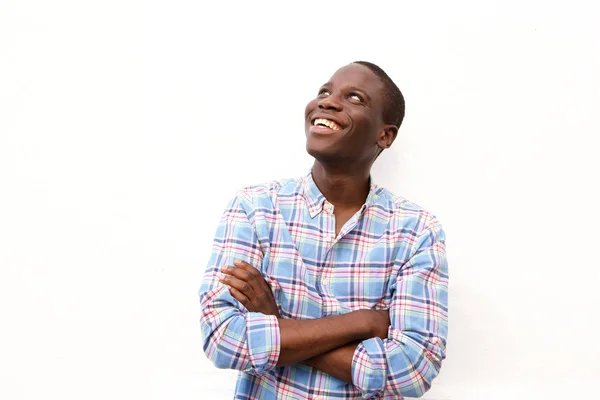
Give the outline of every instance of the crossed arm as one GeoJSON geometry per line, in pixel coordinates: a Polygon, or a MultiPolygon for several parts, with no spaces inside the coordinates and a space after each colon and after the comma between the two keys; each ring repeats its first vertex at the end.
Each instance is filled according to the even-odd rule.
{"type": "Polygon", "coordinates": [[[277,366],[304,363],[356,386],[367,397],[377,396],[384,392],[409,397],[418,397],[427,391],[438,373],[445,355],[447,328],[447,298],[448,276],[443,230],[435,219],[429,219],[413,244],[410,259],[397,261],[402,263],[398,274],[390,283],[394,289],[389,311],[360,310],[346,314],[311,320],[290,320],[280,318],[270,287],[250,265],[262,266],[263,254],[255,227],[253,207],[245,196],[238,196],[233,200],[222,219],[216,234],[211,258],[200,290],[201,312],[204,351],[217,367],[237,369],[259,375],[266,373],[277,366]],[[248,261],[248,265],[239,264],[230,270],[220,271],[223,266],[231,266],[235,259],[248,261]],[[219,271],[227,278],[219,284],[219,271]],[[255,282],[248,282],[251,278],[253,273],[255,282]],[[245,272],[235,276],[234,271],[245,272]]]}
{"type": "Polygon", "coordinates": [[[302,362],[347,382],[352,383],[352,360],[359,341],[375,337],[385,339],[390,325],[389,312],[385,310],[361,310],[342,315],[310,320],[296,320],[282,319],[280,315],[270,287],[263,278],[259,271],[246,262],[236,260],[233,266],[226,266],[221,269],[222,275],[219,280],[228,287],[232,296],[246,307],[248,311],[277,316],[279,325],[281,349],[277,366],[302,362]]]}

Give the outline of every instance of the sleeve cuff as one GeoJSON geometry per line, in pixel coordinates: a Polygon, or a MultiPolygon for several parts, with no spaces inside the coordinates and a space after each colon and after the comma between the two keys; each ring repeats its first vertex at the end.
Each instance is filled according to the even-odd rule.
{"type": "Polygon", "coordinates": [[[370,398],[383,394],[385,388],[387,375],[387,361],[384,344],[380,338],[376,337],[364,341],[360,343],[354,353],[352,363],[352,376],[353,384],[363,393],[363,397],[370,398]]]}
{"type": "Polygon", "coordinates": [[[272,315],[265,315],[261,313],[248,312],[246,316],[247,341],[248,351],[251,367],[248,369],[259,375],[263,374],[275,367],[278,361],[280,350],[280,334],[278,321],[276,317],[272,315]]]}

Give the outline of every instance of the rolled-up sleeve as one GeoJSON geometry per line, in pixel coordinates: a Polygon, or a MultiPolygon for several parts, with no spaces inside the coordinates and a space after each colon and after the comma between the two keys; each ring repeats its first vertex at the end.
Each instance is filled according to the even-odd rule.
{"type": "Polygon", "coordinates": [[[251,221],[253,214],[251,202],[240,192],[228,205],[221,219],[214,239],[212,252],[199,293],[201,308],[200,320],[204,351],[208,358],[219,368],[226,368],[240,370],[257,374],[262,374],[275,367],[279,358],[280,344],[278,321],[276,317],[247,311],[244,306],[231,296],[227,287],[218,281],[221,267],[232,264],[237,259],[245,261],[260,270],[263,258],[259,242],[251,221]]]}
{"type": "Polygon", "coordinates": [[[438,374],[445,354],[448,325],[448,268],[445,247],[445,234],[439,222],[434,219],[420,235],[413,249],[412,256],[399,270],[399,274],[394,283],[394,292],[390,306],[390,317],[391,325],[386,339],[374,338],[363,341],[358,345],[353,357],[352,368],[353,383],[362,391],[364,398],[375,398],[387,394],[410,397],[420,397],[430,388],[433,380],[438,374]]]}

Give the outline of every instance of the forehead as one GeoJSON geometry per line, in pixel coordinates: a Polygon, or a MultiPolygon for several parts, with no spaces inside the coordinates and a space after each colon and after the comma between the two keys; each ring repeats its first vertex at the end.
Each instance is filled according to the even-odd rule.
{"type": "Polygon", "coordinates": [[[327,83],[336,87],[354,87],[365,91],[372,98],[380,98],[383,93],[383,82],[371,70],[364,66],[359,64],[349,64],[336,71],[327,83]]]}

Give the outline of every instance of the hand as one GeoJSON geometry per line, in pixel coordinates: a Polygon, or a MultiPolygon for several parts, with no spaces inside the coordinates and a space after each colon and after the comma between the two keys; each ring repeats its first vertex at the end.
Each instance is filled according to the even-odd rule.
{"type": "Polygon", "coordinates": [[[369,310],[372,321],[371,324],[373,331],[373,337],[379,337],[382,339],[386,339],[388,336],[388,330],[391,323],[389,315],[389,310],[369,310]]]}
{"type": "Polygon", "coordinates": [[[226,266],[221,269],[223,274],[218,280],[227,286],[232,296],[245,306],[248,311],[253,312],[259,312],[268,315],[274,315],[279,318],[280,316],[278,308],[271,289],[258,270],[246,262],[235,260],[234,263],[235,267],[231,266],[226,266]]]}

